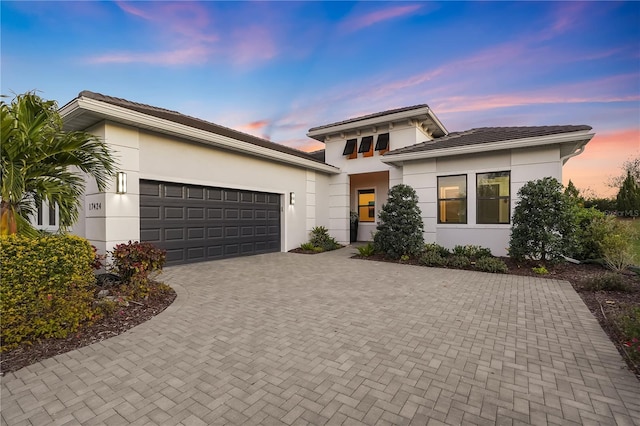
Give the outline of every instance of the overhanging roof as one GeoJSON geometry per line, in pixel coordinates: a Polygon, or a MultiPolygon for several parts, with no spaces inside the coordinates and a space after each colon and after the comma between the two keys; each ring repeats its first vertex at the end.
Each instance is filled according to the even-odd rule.
{"type": "Polygon", "coordinates": [[[371,114],[342,121],[311,128],[306,135],[323,143],[327,136],[353,130],[363,130],[373,127],[390,123],[411,120],[420,123],[436,137],[447,135],[448,131],[446,129],[426,103],[414,106],[399,108],[371,114]]]}
{"type": "Polygon", "coordinates": [[[469,154],[507,149],[530,147],[554,144],[565,144],[565,149],[561,153],[562,157],[569,156],[577,150],[583,148],[595,134],[589,132],[593,128],[586,125],[558,125],[556,126],[497,127],[476,128],[461,132],[455,132],[443,137],[390,151],[383,155],[382,161],[386,163],[397,163],[414,160],[447,156],[469,154]]]}
{"type": "Polygon", "coordinates": [[[169,110],[88,91],[82,91],[78,96],[60,109],[66,130],[83,130],[104,120],[108,120],[188,140],[242,153],[328,173],[338,173],[339,169],[329,165],[307,153],[213,123],[169,110]]]}

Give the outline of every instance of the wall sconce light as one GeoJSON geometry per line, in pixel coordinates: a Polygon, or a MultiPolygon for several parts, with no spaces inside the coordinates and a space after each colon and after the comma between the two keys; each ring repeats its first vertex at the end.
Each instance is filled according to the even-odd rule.
{"type": "Polygon", "coordinates": [[[127,191],[127,177],[126,173],[122,172],[118,172],[117,174],[117,178],[116,193],[121,194],[125,194],[127,191]]]}
{"type": "Polygon", "coordinates": [[[294,192],[290,192],[290,205],[295,205],[295,194],[294,192]]]}

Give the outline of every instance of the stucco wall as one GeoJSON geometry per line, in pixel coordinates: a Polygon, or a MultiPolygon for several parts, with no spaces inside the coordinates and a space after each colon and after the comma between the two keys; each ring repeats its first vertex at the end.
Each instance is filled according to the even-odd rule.
{"type": "MultiPolygon", "coordinates": [[[[217,149],[114,123],[104,123],[89,131],[103,137],[113,150],[120,163],[120,169],[127,173],[128,186],[126,194],[116,194],[114,184],[104,193],[99,193],[94,185],[89,184],[84,203],[85,226],[84,233],[101,251],[109,250],[117,243],[140,239],[139,224],[139,180],[144,179],[268,192],[280,194],[282,203],[282,250],[287,251],[308,240],[308,230],[315,225],[314,221],[329,224],[328,206],[318,201],[317,190],[324,196],[328,191],[328,177],[322,173],[309,171],[302,168],[217,149]],[[295,193],[295,205],[289,204],[290,192],[295,193]],[[101,207],[89,210],[88,205],[101,207]]],[[[82,229],[78,229],[77,233],[82,234],[82,229]]]]}
{"type": "Polygon", "coordinates": [[[561,181],[562,177],[559,147],[555,145],[546,147],[519,149],[508,151],[499,151],[494,153],[478,154],[405,162],[403,169],[403,182],[413,187],[417,192],[425,228],[425,241],[437,243],[452,249],[455,245],[475,244],[490,248],[494,255],[506,255],[509,241],[511,224],[476,224],[476,174],[489,172],[510,171],[511,216],[517,200],[517,191],[528,181],[549,176],[554,177],[561,181]],[[437,176],[467,175],[467,224],[437,224],[437,176]]]}

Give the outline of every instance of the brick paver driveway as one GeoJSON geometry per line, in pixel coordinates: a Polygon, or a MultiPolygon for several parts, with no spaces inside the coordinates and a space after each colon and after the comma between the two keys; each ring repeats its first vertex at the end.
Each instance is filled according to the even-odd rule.
{"type": "Polygon", "coordinates": [[[312,256],[281,253],[169,268],[163,278],[178,290],[178,300],[158,317],[119,336],[26,368],[2,378],[2,424],[175,424],[194,425],[217,424],[368,424],[640,424],[640,384],[624,367],[620,356],[568,282],[399,265],[348,259],[354,249],[348,249],[312,256]]]}

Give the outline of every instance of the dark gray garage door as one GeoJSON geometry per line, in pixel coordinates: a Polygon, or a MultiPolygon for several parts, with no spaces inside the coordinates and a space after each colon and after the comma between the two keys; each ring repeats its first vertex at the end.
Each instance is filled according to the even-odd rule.
{"type": "Polygon", "coordinates": [[[156,246],[167,250],[167,265],[195,262],[280,251],[280,198],[278,194],[152,181],[140,180],[140,216],[141,240],[152,243],[156,246]]]}

